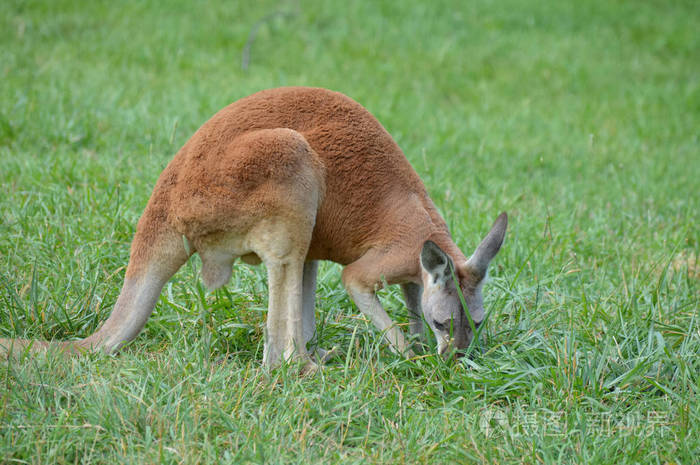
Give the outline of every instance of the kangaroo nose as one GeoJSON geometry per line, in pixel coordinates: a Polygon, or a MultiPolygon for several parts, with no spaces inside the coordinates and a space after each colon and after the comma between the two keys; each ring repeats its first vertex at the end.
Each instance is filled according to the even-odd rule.
{"type": "Polygon", "coordinates": [[[455,344],[449,343],[444,345],[439,348],[439,354],[444,358],[442,359],[448,360],[451,355],[455,361],[465,356],[466,352],[457,347],[457,350],[453,350],[455,344]]]}
{"type": "Polygon", "coordinates": [[[453,346],[453,341],[450,339],[446,339],[439,342],[438,347],[438,354],[444,358],[448,357],[451,350],[453,346]]]}

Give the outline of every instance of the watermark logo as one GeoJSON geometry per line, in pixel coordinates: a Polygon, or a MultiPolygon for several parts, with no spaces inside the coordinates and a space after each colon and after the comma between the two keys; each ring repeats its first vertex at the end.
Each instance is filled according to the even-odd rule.
{"type": "Polygon", "coordinates": [[[507,435],[512,436],[524,435],[555,436],[569,435],[573,433],[588,434],[593,433],[606,436],[619,435],[646,436],[670,429],[672,422],[668,415],[653,411],[642,413],[638,412],[628,413],[600,412],[575,412],[540,410],[519,411],[493,406],[482,409],[479,413],[478,426],[482,433],[487,437],[507,435]]]}

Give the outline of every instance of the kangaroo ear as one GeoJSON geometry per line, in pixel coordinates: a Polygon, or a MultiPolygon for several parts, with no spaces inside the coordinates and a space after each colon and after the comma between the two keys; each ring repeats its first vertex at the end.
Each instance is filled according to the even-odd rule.
{"type": "Polygon", "coordinates": [[[478,246],[473,254],[467,261],[467,266],[476,273],[478,277],[483,278],[486,274],[489,264],[501,248],[506,231],[508,222],[506,213],[502,212],[495,221],[490,231],[478,246]]]}
{"type": "Polygon", "coordinates": [[[421,266],[431,277],[434,283],[445,282],[451,275],[451,268],[452,262],[449,256],[441,250],[439,246],[432,241],[429,240],[424,243],[420,257],[421,266]]]}

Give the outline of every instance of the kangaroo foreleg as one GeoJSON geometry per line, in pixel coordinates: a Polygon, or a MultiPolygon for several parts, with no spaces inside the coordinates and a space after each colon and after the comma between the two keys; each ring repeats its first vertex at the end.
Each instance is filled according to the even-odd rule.
{"type": "Polygon", "coordinates": [[[394,352],[411,356],[407,351],[407,345],[403,333],[388,315],[382,306],[375,292],[363,290],[355,287],[349,286],[347,289],[353,300],[361,312],[370,319],[375,326],[383,333],[385,338],[394,352]]]}
{"type": "Polygon", "coordinates": [[[356,261],[350,264],[343,270],[342,277],[343,282],[349,294],[361,312],[370,319],[377,328],[383,332],[385,338],[390,344],[393,351],[410,357],[414,355],[407,346],[403,332],[392,320],[382,306],[376,292],[385,282],[390,283],[400,281],[402,276],[406,275],[405,265],[394,257],[403,255],[391,250],[384,251],[376,250],[371,250],[356,261]]]}
{"type": "Polygon", "coordinates": [[[406,306],[409,311],[409,330],[411,334],[421,337],[424,336],[425,327],[423,314],[420,301],[422,289],[420,285],[413,283],[405,283],[401,285],[404,296],[406,306]]]}

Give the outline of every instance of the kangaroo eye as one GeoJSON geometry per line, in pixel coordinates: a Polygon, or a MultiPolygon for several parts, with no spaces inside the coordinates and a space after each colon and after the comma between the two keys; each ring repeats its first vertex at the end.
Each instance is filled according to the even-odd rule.
{"type": "Polygon", "coordinates": [[[447,329],[446,325],[433,320],[433,324],[435,328],[441,331],[445,331],[447,329]]]}

